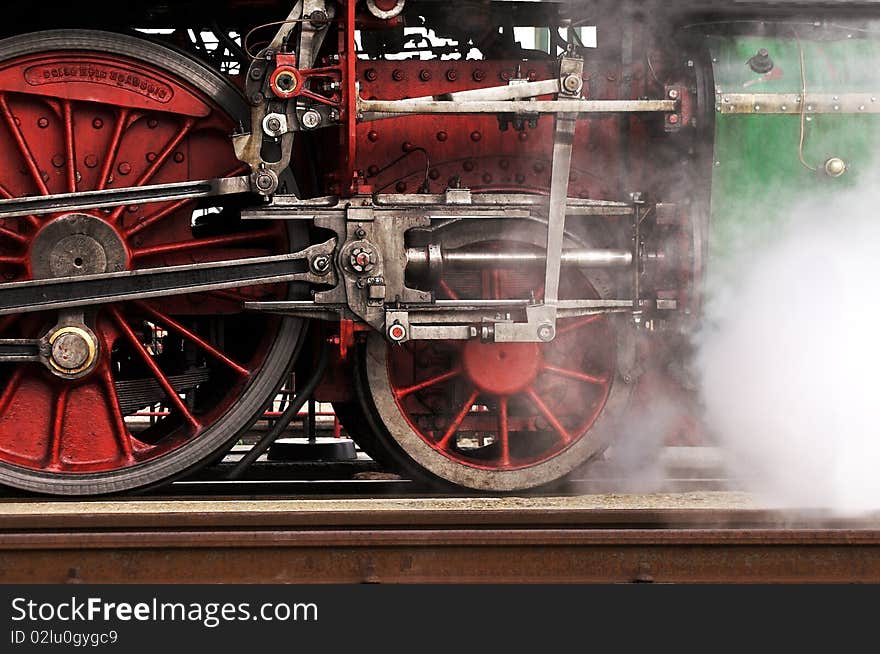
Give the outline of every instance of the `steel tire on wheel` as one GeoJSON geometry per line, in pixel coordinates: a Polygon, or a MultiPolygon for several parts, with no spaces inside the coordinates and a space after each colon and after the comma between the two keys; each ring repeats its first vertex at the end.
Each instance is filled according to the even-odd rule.
{"type": "MultiPolygon", "coordinates": [[[[222,454],[257,416],[279,386],[302,340],[303,322],[293,319],[255,318],[242,313],[235,291],[226,297],[191,296],[175,300],[111,305],[96,312],[93,318],[104,359],[85,380],[56,379],[42,364],[0,364],[0,483],[31,491],[64,495],[102,494],[144,487],[175,478],[222,454]],[[153,387],[174,388],[177,400],[165,390],[166,412],[141,435],[125,423],[138,400],[120,402],[118,391],[126,383],[152,397],[153,387]],[[184,392],[177,386],[185,351],[187,364],[207,377],[189,381],[184,392]],[[144,343],[148,333],[162,338],[154,344],[144,343]],[[90,438],[102,455],[89,453],[90,438]],[[94,426],[87,421],[89,410],[96,415],[94,426]],[[120,417],[110,434],[105,426],[120,417]],[[113,443],[118,442],[119,456],[112,456],[113,443]],[[51,433],[38,432],[45,421],[51,433]],[[37,449],[47,447],[44,460],[37,449]]],[[[24,195],[28,170],[26,150],[13,148],[15,135],[42,128],[72,154],[39,159],[51,147],[45,139],[31,138],[31,184],[40,187],[39,177],[53,194],[69,185],[80,191],[97,181],[111,187],[114,175],[130,175],[116,185],[137,185],[244,173],[235,159],[229,135],[239,123],[248,124],[248,107],[238,91],[219,74],[175,51],[135,37],[94,31],[66,30],[23,35],[0,41],[0,85],[0,95],[10,108],[0,116],[0,147],[7,147],[0,179],[9,188],[12,176],[21,190],[5,196],[24,195]],[[106,152],[83,145],[101,128],[108,139],[106,152]],[[161,111],[171,88],[175,110],[161,111]],[[53,84],[55,76],[73,78],[72,86],[53,84]],[[132,93],[115,104],[107,99],[125,91],[132,93]],[[159,148],[146,146],[150,129],[159,148]],[[84,75],[102,79],[89,85],[84,75]]],[[[119,214],[92,212],[86,219],[112,225],[120,235],[128,268],[144,268],[193,260],[221,260],[284,252],[302,246],[308,236],[297,227],[241,224],[233,214],[223,226],[192,227],[192,205],[147,205],[119,209],[119,214]]],[[[0,271],[7,280],[32,279],[34,241],[52,215],[25,226],[23,222],[3,225],[7,240],[0,239],[0,253],[10,261],[0,271]],[[27,259],[19,271],[12,260],[17,256],[27,259]]],[[[54,317],[31,313],[16,320],[0,322],[0,337],[38,336],[54,317]]],[[[274,287],[241,291],[275,298],[297,290],[274,287]]]]}

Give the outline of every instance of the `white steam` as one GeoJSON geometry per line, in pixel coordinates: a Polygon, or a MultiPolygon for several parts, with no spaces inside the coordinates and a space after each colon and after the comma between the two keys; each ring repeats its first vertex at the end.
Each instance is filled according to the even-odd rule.
{"type": "Polygon", "coordinates": [[[732,457],[735,474],[755,482],[751,487],[771,503],[800,508],[825,508],[848,514],[880,510],[880,214],[877,210],[875,184],[839,197],[794,209],[788,224],[767,248],[737,258],[734,274],[725,276],[737,281],[713,288],[699,345],[698,364],[708,427],[732,457]]]}

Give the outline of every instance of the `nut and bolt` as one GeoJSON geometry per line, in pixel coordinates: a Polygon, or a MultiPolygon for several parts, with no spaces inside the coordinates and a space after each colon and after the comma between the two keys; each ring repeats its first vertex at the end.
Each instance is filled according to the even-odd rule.
{"type": "Polygon", "coordinates": [[[365,247],[356,247],[351,252],[349,259],[350,266],[355,272],[362,273],[371,271],[375,266],[376,260],[374,252],[370,249],[365,247]]]}
{"type": "Polygon", "coordinates": [[[310,130],[315,129],[321,125],[322,119],[321,115],[318,111],[311,109],[303,113],[301,118],[301,122],[304,129],[308,129],[310,130]]]}
{"type": "Polygon", "coordinates": [[[680,96],[680,92],[676,89],[670,89],[668,93],[668,97],[673,100],[678,100],[680,96]]]}
{"type": "Polygon", "coordinates": [[[263,193],[270,193],[276,189],[276,179],[274,175],[266,170],[256,175],[254,181],[257,189],[263,193]]]}
{"type": "Polygon", "coordinates": [[[583,87],[583,80],[580,75],[574,74],[568,74],[563,79],[562,84],[565,91],[571,94],[577,93],[583,87]]]}
{"type": "Polygon", "coordinates": [[[282,127],[281,120],[276,117],[272,117],[268,119],[266,124],[269,131],[272,132],[279,132],[282,127]]]}
{"type": "Polygon", "coordinates": [[[310,265],[312,272],[318,275],[325,275],[331,270],[331,260],[329,256],[325,255],[318,255],[312,259],[310,265]]]}
{"type": "Polygon", "coordinates": [[[556,333],[555,329],[553,325],[549,323],[546,323],[539,326],[537,330],[537,336],[539,340],[543,342],[547,342],[552,341],[555,337],[556,333]]]}

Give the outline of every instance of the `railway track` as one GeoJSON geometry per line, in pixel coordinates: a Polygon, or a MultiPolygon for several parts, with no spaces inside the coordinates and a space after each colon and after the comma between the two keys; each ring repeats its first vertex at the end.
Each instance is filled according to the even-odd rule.
{"type": "Polygon", "coordinates": [[[641,495],[593,495],[574,497],[438,497],[367,499],[149,499],[76,502],[6,500],[0,506],[0,581],[8,583],[319,582],[328,583],[459,582],[880,582],[880,518],[846,521],[816,510],[794,514],[762,507],[745,493],[706,492],[641,495]]]}
{"type": "Polygon", "coordinates": [[[567,484],[538,493],[501,497],[458,493],[385,474],[370,460],[335,463],[300,463],[258,462],[243,481],[223,480],[235,456],[196,477],[149,493],[86,501],[48,499],[8,491],[0,499],[0,583],[304,582],[373,583],[408,582],[837,582],[880,581],[880,517],[846,521],[818,510],[793,513],[764,507],[718,467],[718,454],[704,449],[668,449],[663,456],[662,475],[651,477],[652,485],[636,492],[633,479],[622,481],[611,463],[575,477],[567,484]]]}

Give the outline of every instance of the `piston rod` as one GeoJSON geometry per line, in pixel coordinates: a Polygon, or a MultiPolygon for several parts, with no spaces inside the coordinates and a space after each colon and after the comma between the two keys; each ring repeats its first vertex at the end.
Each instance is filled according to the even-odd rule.
{"type": "MultiPolygon", "coordinates": [[[[502,267],[506,266],[545,265],[547,253],[522,251],[518,252],[485,252],[442,250],[433,245],[425,248],[407,248],[407,265],[416,268],[452,267],[467,268],[497,266],[502,267]]],[[[632,265],[633,255],[631,251],[614,249],[573,249],[562,252],[561,265],[588,268],[617,268],[624,269],[632,265]]]]}

